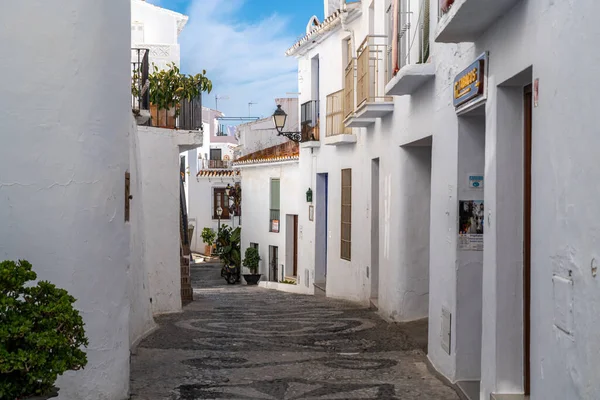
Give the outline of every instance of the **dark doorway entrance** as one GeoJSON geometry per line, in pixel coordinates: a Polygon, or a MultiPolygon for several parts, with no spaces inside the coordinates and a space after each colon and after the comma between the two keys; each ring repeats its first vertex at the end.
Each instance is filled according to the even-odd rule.
{"type": "Polygon", "coordinates": [[[278,282],[278,247],[276,246],[269,246],[269,281],[274,282],[278,282]]]}

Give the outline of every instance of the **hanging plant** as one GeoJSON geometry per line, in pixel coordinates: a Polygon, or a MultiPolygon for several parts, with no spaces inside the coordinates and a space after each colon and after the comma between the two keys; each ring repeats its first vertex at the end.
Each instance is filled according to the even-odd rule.
{"type": "Polygon", "coordinates": [[[166,110],[173,112],[174,116],[179,115],[179,105],[184,100],[190,101],[198,97],[202,91],[209,93],[212,91],[212,83],[206,76],[205,69],[201,74],[191,75],[182,74],[179,69],[174,63],[167,64],[168,69],[164,70],[160,70],[156,65],[153,65],[153,71],[149,76],[149,90],[150,102],[160,110],[166,110]]]}

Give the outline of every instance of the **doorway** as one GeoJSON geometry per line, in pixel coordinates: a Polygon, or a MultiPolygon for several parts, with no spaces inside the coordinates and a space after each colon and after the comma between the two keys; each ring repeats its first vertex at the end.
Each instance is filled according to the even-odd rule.
{"type": "Polygon", "coordinates": [[[372,159],[371,168],[371,266],[370,271],[371,293],[370,295],[371,301],[378,308],[379,286],[379,250],[380,246],[379,239],[379,209],[380,185],[379,158],[372,159]]]}
{"type": "Polygon", "coordinates": [[[293,280],[297,280],[298,276],[298,215],[286,215],[286,252],[285,259],[286,257],[285,275],[286,279],[293,280]]]}
{"type": "Polygon", "coordinates": [[[315,223],[315,273],[314,282],[315,290],[320,292],[325,293],[326,289],[328,248],[328,173],[319,173],[316,177],[316,194],[315,223]]]}
{"type": "Polygon", "coordinates": [[[269,281],[274,282],[278,282],[278,247],[276,246],[269,246],[269,281]]]}
{"type": "Polygon", "coordinates": [[[524,115],[524,185],[523,192],[524,196],[523,229],[523,303],[524,348],[524,395],[530,395],[530,357],[531,323],[530,319],[531,297],[531,213],[532,157],[532,86],[531,84],[524,87],[524,107],[523,111],[524,115]]]}

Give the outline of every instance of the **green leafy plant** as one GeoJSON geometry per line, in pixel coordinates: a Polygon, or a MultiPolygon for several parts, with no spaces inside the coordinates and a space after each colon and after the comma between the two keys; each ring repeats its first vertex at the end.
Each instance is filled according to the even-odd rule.
{"type": "Polygon", "coordinates": [[[82,347],[88,345],[82,318],[73,305],[76,300],[65,291],[46,281],[41,281],[33,285],[37,277],[28,261],[3,261],[0,265],[0,398],[12,400],[51,392],[58,376],[69,370],[79,370],[87,364],[87,357],[82,347]]]}
{"type": "Polygon", "coordinates": [[[223,261],[226,266],[233,267],[241,267],[241,258],[240,245],[241,231],[240,227],[233,229],[227,225],[223,225],[217,235],[217,250],[219,254],[219,258],[223,261]]]}
{"type": "Polygon", "coordinates": [[[149,76],[149,92],[150,102],[159,109],[170,110],[175,109],[175,115],[179,115],[179,104],[184,100],[190,101],[199,96],[201,92],[206,92],[210,93],[212,90],[212,83],[206,76],[205,69],[201,74],[191,75],[182,74],[179,69],[173,62],[167,65],[168,69],[164,70],[159,69],[156,65],[153,65],[153,71],[149,76]]]}
{"type": "Polygon", "coordinates": [[[296,282],[289,280],[283,280],[278,283],[288,284],[295,285],[296,283],[296,282]]]}
{"type": "Polygon", "coordinates": [[[202,230],[201,234],[204,244],[205,242],[208,246],[212,246],[214,243],[216,238],[216,234],[214,230],[210,228],[206,227],[202,230]]]}
{"type": "Polygon", "coordinates": [[[243,262],[243,266],[248,268],[252,274],[258,274],[259,263],[261,259],[259,253],[258,249],[252,247],[248,247],[245,252],[245,256],[243,262]]]}

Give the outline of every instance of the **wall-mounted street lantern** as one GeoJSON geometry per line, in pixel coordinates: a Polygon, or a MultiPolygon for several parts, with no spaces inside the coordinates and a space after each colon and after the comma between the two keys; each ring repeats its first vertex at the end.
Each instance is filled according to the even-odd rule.
{"type": "Polygon", "coordinates": [[[307,202],[311,203],[312,201],[312,199],[313,193],[311,188],[310,187],[306,193],[306,198],[307,202]]]}
{"type": "Polygon", "coordinates": [[[301,142],[301,132],[297,131],[291,132],[287,132],[283,131],[287,119],[287,115],[281,107],[281,105],[277,105],[277,108],[272,116],[274,124],[278,132],[278,136],[284,136],[291,140],[295,142],[301,142]]]}

